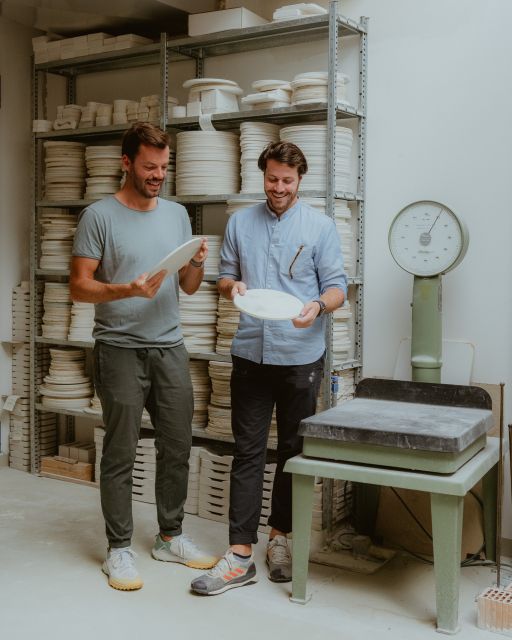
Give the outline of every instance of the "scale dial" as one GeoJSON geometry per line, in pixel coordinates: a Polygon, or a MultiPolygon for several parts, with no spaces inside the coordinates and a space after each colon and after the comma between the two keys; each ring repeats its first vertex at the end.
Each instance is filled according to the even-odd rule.
{"type": "Polygon", "coordinates": [[[469,236],[464,223],[445,205],[432,201],[418,201],[407,206],[398,213],[391,224],[388,239],[390,251],[394,259],[401,268],[410,273],[422,277],[430,277],[445,273],[453,268],[464,258],[469,242],[469,236]]]}

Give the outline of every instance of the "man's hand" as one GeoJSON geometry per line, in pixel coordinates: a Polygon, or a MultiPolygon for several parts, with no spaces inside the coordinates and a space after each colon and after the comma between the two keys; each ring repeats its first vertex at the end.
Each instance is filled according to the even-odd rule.
{"type": "Polygon", "coordinates": [[[167,273],[167,270],[163,270],[149,278],[147,278],[147,273],[143,274],[130,283],[131,297],[136,297],[153,298],[158,291],[167,273]]]}
{"type": "Polygon", "coordinates": [[[233,298],[238,294],[244,296],[247,291],[247,287],[245,283],[240,281],[236,282],[235,282],[231,290],[231,299],[235,299],[233,298]]]}
{"type": "Polygon", "coordinates": [[[319,314],[320,312],[320,307],[318,303],[312,301],[305,304],[301,312],[300,316],[292,320],[293,325],[297,328],[306,328],[311,326],[319,314]]]}
{"type": "Polygon", "coordinates": [[[192,259],[196,261],[197,262],[204,262],[206,259],[208,255],[208,243],[207,238],[203,237],[201,245],[198,251],[194,255],[192,259]]]}

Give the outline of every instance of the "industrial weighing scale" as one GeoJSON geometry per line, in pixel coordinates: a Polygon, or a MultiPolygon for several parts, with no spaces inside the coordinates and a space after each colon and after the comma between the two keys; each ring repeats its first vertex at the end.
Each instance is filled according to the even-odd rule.
{"type": "Polygon", "coordinates": [[[446,206],[437,202],[425,200],[412,203],[402,209],[392,221],[388,238],[390,251],[397,264],[406,271],[414,275],[412,311],[411,363],[413,381],[439,383],[441,379],[442,353],[442,296],[441,275],[451,270],[461,262],[465,255],[469,244],[469,234],[463,221],[459,218],[446,206]]]}

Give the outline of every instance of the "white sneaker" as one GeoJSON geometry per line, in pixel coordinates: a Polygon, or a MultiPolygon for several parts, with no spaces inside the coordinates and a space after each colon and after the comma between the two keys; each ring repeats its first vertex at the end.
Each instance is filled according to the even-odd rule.
{"type": "Polygon", "coordinates": [[[109,578],[108,582],[111,587],[120,590],[135,590],[139,589],[143,586],[143,582],[139,575],[134,562],[136,555],[134,551],[128,546],[123,548],[114,548],[108,550],[106,559],[103,564],[102,570],[109,578]]]}
{"type": "Polygon", "coordinates": [[[191,539],[184,534],[178,536],[174,536],[170,541],[164,541],[158,533],[155,539],[155,543],[152,550],[152,557],[157,560],[180,563],[192,568],[205,569],[209,569],[217,563],[218,558],[205,553],[196,546],[191,539]]]}

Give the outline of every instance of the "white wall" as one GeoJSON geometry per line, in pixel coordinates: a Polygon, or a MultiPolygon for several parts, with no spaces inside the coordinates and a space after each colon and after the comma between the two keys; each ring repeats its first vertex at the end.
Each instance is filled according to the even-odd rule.
{"type": "MultiPolygon", "coordinates": [[[[31,141],[31,64],[30,59],[32,48],[31,41],[32,31],[0,16],[0,69],[2,88],[0,115],[0,268],[0,340],[9,340],[11,336],[11,288],[29,277],[29,240],[31,197],[31,163],[30,159],[31,141]]],[[[10,346],[2,343],[0,351],[0,394],[11,393],[11,375],[10,346]]],[[[1,452],[7,451],[8,427],[4,415],[0,434],[1,452]]]]}

